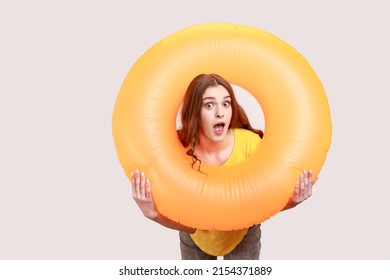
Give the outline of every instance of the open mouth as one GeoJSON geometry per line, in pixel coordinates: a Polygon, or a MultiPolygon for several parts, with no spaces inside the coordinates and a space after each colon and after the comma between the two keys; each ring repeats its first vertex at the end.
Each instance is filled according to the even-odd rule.
{"type": "Polygon", "coordinates": [[[214,130],[217,135],[221,135],[222,134],[224,130],[225,124],[224,122],[220,122],[214,125],[214,130]]]}

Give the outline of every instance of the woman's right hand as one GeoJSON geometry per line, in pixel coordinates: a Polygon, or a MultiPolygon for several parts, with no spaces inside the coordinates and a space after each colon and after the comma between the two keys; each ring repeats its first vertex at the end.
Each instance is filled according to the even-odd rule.
{"type": "Polygon", "coordinates": [[[135,172],[131,172],[132,194],[133,198],[144,215],[146,217],[152,220],[156,219],[159,214],[156,208],[152,196],[150,179],[146,179],[145,173],[141,172],[137,169],[135,172]]]}
{"type": "Polygon", "coordinates": [[[138,170],[138,169],[134,172],[131,172],[132,195],[138,206],[143,213],[145,217],[146,217],[168,228],[181,231],[186,232],[190,234],[194,233],[197,229],[190,227],[181,224],[161,215],[157,210],[154,201],[152,197],[151,184],[150,180],[146,178],[145,173],[138,170]]]}

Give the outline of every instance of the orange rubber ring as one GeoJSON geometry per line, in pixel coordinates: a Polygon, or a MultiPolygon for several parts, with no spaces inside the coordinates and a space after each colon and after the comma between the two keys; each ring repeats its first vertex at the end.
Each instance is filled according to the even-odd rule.
{"type": "Polygon", "coordinates": [[[120,163],[130,179],[130,172],[136,168],[143,170],[151,180],[154,201],[159,212],[174,221],[199,229],[229,230],[246,228],[264,221],[282,210],[293,193],[295,183],[303,169],[312,169],[315,178],[324,164],[331,141],[332,128],[329,105],[322,84],[308,62],[293,48],[272,34],[255,28],[224,23],[195,25],[171,35],[151,47],[134,65],[125,79],[116,100],[112,121],[114,141],[120,163]],[[253,94],[263,109],[266,127],[264,137],[254,155],[239,164],[225,167],[202,166],[203,174],[191,167],[191,160],[180,143],[176,131],[176,117],[187,87],[192,79],[200,73],[217,73],[233,84],[241,87],[253,94]]]}

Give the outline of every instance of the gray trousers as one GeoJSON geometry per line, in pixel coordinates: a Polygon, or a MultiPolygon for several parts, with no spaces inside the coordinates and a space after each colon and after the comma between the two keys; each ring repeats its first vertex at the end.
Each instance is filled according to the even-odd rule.
{"type": "MultiPolygon", "coordinates": [[[[226,260],[258,260],[260,256],[260,252],[261,244],[260,240],[261,234],[260,225],[255,225],[248,229],[248,231],[241,242],[237,246],[235,249],[223,257],[226,260]]],[[[204,252],[194,243],[189,234],[182,232],[179,233],[180,240],[180,244],[181,256],[183,260],[216,260],[217,257],[208,254],[204,252]]]]}

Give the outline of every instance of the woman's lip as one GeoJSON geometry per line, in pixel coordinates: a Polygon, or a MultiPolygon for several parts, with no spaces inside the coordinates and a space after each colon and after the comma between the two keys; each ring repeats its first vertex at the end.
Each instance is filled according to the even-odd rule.
{"type": "Polygon", "coordinates": [[[218,125],[226,126],[225,125],[225,123],[223,122],[219,122],[215,124],[214,124],[213,128],[214,127],[218,125]]]}

